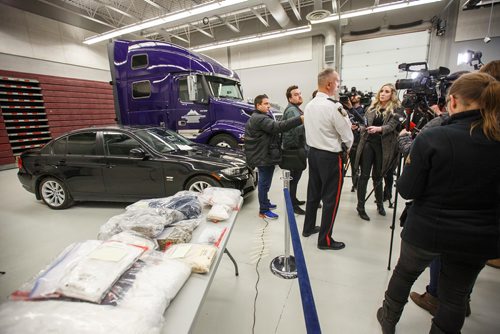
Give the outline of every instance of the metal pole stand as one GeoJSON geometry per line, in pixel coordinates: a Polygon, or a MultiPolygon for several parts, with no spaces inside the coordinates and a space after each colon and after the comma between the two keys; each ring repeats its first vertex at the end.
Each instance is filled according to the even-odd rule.
{"type": "MultiPolygon", "coordinates": [[[[292,279],[297,278],[297,272],[295,260],[294,256],[290,255],[290,230],[288,220],[288,216],[286,208],[286,199],[284,200],[285,214],[285,255],[278,256],[271,261],[270,265],[270,269],[273,274],[281,278],[288,279],[292,279]]],[[[283,170],[283,178],[284,188],[289,188],[289,182],[291,179],[289,170],[283,170]]]]}

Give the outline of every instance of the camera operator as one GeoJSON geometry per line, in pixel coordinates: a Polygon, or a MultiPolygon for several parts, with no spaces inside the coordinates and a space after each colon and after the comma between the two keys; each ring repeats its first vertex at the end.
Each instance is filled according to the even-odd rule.
{"type": "MultiPolygon", "coordinates": [[[[407,156],[410,150],[414,137],[419,133],[431,128],[442,125],[449,117],[446,108],[445,104],[441,105],[435,104],[429,107],[434,112],[435,117],[429,121],[420,129],[415,129],[415,133],[410,132],[406,129],[401,130],[399,134],[398,141],[398,145],[399,151],[405,157],[407,156]]],[[[448,76],[443,84],[443,92],[447,92],[453,82],[457,79],[462,75],[468,73],[468,71],[460,71],[452,74],[448,76]]]]}
{"type": "Polygon", "coordinates": [[[352,184],[351,192],[354,192],[357,187],[357,184],[359,176],[359,166],[355,170],[355,161],[357,149],[359,143],[360,137],[360,133],[361,125],[364,125],[364,107],[361,103],[361,95],[357,93],[349,94],[346,102],[340,101],[344,107],[347,111],[352,124],[351,127],[354,137],[354,141],[352,146],[349,152],[349,158],[351,166],[352,184]]]}
{"type": "Polygon", "coordinates": [[[397,183],[401,197],[415,199],[409,210],[402,236],[400,257],[389,283],[382,306],[376,314],[384,333],[393,333],[407,301],[411,286],[433,259],[441,257],[439,284],[440,303],[433,321],[430,333],[460,333],[466,312],[466,302],[477,276],[484,266],[487,259],[498,256],[499,226],[500,181],[499,177],[500,161],[497,156],[500,148],[500,83],[486,73],[470,73],[462,76],[454,82],[450,89],[448,105],[450,116],[447,125],[430,129],[416,137],[402,174],[397,183]]]}

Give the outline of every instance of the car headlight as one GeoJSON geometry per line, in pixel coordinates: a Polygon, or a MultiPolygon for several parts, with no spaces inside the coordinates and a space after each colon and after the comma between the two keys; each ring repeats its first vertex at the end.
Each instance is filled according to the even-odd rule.
{"type": "Polygon", "coordinates": [[[228,176],[239,176],[248,174],[248,171],[246,167],[229,167],[231,168],[226,168],[220,171],[223,175],[228,176]]]}

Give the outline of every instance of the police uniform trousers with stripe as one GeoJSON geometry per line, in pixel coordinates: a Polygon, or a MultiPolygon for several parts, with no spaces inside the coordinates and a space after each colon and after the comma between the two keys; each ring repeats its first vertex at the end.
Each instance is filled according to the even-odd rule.
{"type": "Polygon", "coordinates": [[[332,235],[333,227],[338,209],[343,181],[343,168],[341,154],[317,149],[311,147],[308,155],[309,171],[309,177],[307,193],[306,213],[304,222],[303,233],[310,233],[315,229],[318,207],[321,200],[323,203],[321,218],[320,230],[318,238],[318,246],[329,246],[333,240],[332,235]]]}

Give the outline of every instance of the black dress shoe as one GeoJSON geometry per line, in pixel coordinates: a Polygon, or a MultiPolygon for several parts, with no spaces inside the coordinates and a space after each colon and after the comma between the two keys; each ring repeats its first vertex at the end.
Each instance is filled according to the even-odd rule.
{"type": "Polygon", "coordinates": [[[302,236],[307,237],[311,236],[313,234],[319,233],[320,229],[320,227],[319,226],[315,226],[312,232],[304,232],[303,231],[302,236]]]}
{"type": "Polygon", "coordinates": [[[351,189],[351,192],[355,192],[356,188],[354,185],[353,185],[351,189]]]}
{"type": "Polygon", "coordinates": [[[301,208],[298,206],[296,206],[292,209],[294,209],[294,213],[300,215],[305,215],[305,211],[301,208]]]}
{"type": "Polygon", "coordinates": [[[370,221],[370,217],[369,217],[364,209],[356,209],[361,219],[368,221],[370,221]]]}
{"type": "Polygon", "coordinates": [[[345,244],[343,242],[339,242],[335,241],[332,240],[332,241],[329,246],[327,245],[318,245],[318,248],[322,250],[339,250],[345,248],[345,244]]]}
{"type": "Polygon", "coordinates": [[[305,201],[297,200],[296,203],[298,205],[303,205],[307,202],[305,201]]]}

